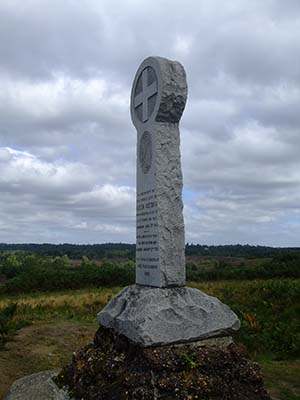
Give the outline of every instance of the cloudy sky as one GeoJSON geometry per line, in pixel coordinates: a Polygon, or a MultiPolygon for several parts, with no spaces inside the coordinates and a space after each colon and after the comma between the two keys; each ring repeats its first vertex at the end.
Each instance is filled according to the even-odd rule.
{"type": "Polygon", "coordinates": [[[135,242],[135,171],[136,133],[129,116],[129,95],[135,71],[143,59],[150,55],[158,55],[180,61],[186,69],[189,87],[188,102],[181,123],[181,143],[185,209],[186,241],[204,244],[252,244],[300,247],[300,0],[295,0],[148,0],[0,0],[0,242],[96,243],[112,241],[135,242]]]}

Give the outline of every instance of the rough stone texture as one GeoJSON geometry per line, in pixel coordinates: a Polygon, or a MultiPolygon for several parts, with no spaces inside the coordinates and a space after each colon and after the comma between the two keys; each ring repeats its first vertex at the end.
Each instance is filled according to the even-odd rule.
{"type": "Polygon", "coordinates": [[[137,284],[160,287],[185,286],[185,245],[182,194],[182,177],[180,155],[180,142],[179,121],[184,109],[187,97],[187,85],[185,71],[181,64],[161,57],[149,57],[142,63],[137,72],[133,85],[131,99],[131,112],[132,120],[137,130],[137,225],[136,280],[137,284]]]}
{"type": "Polygon", "coordinates": [[[177,124],[165,124],[159,123],[156,127],[155,141],[156,161],[156,183],[158,214],[158,230],[159,240],[160,277],[161,287],[180,286],[185,286],[185,242],[183,212],[182,193],[182,174],[180,160],[180,132],[177,124]]]}
{"type": "Polygon", "coordinates": [[[186,344],[181,346],[143,347],[135,346],[124,337],[115,334],[111,331],[100,327],[95,336],[94,342],[75,353],[71,365],[65,367],[58,376],[57,381],[58,385],[68,386],[72,395],[77,399],[92,400],[100,399],[111,400],[172,400],[176,399],[181,400],[195,399],[208,400],[271,400],[264,388],[261,373],[257,364],[250,361],[247,357],[243,348],[232,343],[226,346],[219,347],[215,345],[195,346],[195,344],[186,344]]]}
{"type": "Polygon", "coordinates": [[[162,80],[161,86],[160,105],[155,120],[158,122],[175,123],[179,123],[179,122],[184,110],[187,98],[187,93],[188,91],[185,71],[183,67],[179,62],[171,61],[161,57],[155,57],[159,64],[162,80]]]}
{"type": "Polygon", "coordinates": [[[4,400],[71,400],[67,392],[62,389],[59,389],[52,379],[53,377],[57,376],[59,371],[44,371],[42,372],[33,374],[22,378],[14,382],[4,400]]]}
{"type": "Polygon", "coordinates": [[[101,325],[114,330],[120,334],[125,335],[129,340],[142,346],[151,346],[200,340],[213,337],[229,335],[239,329],[240,325],[238,317],[231,311],[229,307],[222,303],[216,298],[208,295],[196,289],[190,288],[153,288],[136,285],[124,289],[113,299],[107,305],[98,315],[98,320],[101,325]]]}

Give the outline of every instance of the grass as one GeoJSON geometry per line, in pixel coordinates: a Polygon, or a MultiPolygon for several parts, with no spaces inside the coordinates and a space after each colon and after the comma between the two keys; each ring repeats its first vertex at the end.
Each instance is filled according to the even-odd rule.
{"type": "Polygon", "coordinates": [[[11,384],[17,379],[30,374],[50,369],[60,369],[66,364],[70,362],[73,352],[91,341],[96,330],[97,326],[96,322],[92,323],[73,321],[65,321],[40,322],[35,322],[19,331],[12,341],[7,342],[4,350],[0,351],[0,399],[3,399],[11,384]]]}
{"type": "Polygon", "coordinates": [[[266,386],[267,389],[274,400],[300,400],[300,360],[286,361],[275,361],[266,359],[262,359],[258,357],[258,361],[262,369],[266,386]]]}
{"type": "Polygon", "coordinates": [[[29,323],[37,321],[63,320],[68,319],[84,322],[91,322],[95,320],[97,314],[112,297],[120,291],[120,287],[110,288],[86,289],[62,292],[40,293],[35,293],[31,295],[7,296],[0,297],[0,310],[12,303],[17,303],[17,309],[14,317],[16,321],[24,321],[29,323]]]}
{"type": "Polygon", "coordinates": [[[52,293],[36,293],[31,295],[7,296],[0,298],[0,310],[13,303],[18,305],[13,319],[16,325],[28,325],[18,331],[14,337],[10,336],[0,354],[0,399],[2,399],[10,386],[15,380],[25,375],[49,369],[59,369],[71,360],[72,353],[92,340],[97,328],[96,315],[111,298],[121,290],[117,287],[111,289],[101,288],[52,293]]]}
{"type": "Polygon", "coordinates": [[[235,311],[241,320],[242,327],[237,338],[246,346],[253,356],[257,356],[263,354],[270,356],[275,360],[300,358],[300,279],[269,279],[271,280],[229,281],[191,283],[191,285],[217,297],[235,311]]]}

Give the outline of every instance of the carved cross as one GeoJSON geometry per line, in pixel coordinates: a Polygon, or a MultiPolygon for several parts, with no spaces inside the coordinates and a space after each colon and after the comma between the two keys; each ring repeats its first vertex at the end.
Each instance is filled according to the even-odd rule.
{"type": "Polygon", "coordinates": [[[142,105],[142,122],[146,122],[147,121],[149,117],[148,106],[148,100],[158,92],[157,86],[157,82],[155,81],[148,86],[148,68],[145,68],[142,73],[142,90],[134,99],[134,108],[136,108],[141,105],[142,105]]]}

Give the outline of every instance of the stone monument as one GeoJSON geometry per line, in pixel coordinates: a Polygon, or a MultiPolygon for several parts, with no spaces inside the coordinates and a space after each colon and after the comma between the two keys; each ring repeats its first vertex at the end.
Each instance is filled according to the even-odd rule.
{"type": "Polygon", "coordinates": [[[97,315],[100,325],[112,329],[117,333],[125,336],[134,343],[144,346],[148,346],[195,341],[218,336],[226,336],[238,330],[240,326],[238,318],[228,307],[215,298],[195,289],[185,287],[185,248],[182,193],[182,177],[180,155],[180,139],[179,122],[185,107],[187,96],[187,87],[186,76],[183,66],[179,63],[159,57],[149,57],[143,61],[137,71],[133,84],[131,95],[131,117],[137,132],[137,182],[136,215],[136,285],[126,288],[97,315]]]}
{"type": "Polygon", "coordinates": [[[179,122],[185,106],[187,95],[187,86],[184,68],[177,62],[170,62],[165,59],[157,57],[150,57],[143,62],[137,72],[133,85],[131,96],[131,115],[133,123],[137,130],[137,177],[136,250],[136,284],[158,287],[185,286],[185,249],[182,195],[182,176],[180,158],[180,143],[179,122]]]}

